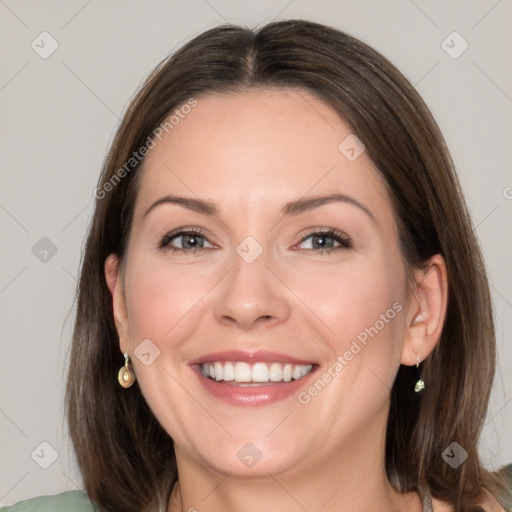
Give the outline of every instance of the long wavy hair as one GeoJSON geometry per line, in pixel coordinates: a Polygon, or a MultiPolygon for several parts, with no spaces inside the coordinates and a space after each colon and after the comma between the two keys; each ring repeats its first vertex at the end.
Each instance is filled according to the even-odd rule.
{"type": "Polygon", "coordinates": [[[387,185],[399,230],[402,253],[409,268],[420,268],[434,254],[440,253],[446,261],[449,284],[447,312],[441,339],[428,359],[420,367],[421,376],[429,385],[420,398],[410,391],[418,377],[417,368],[401,366],[392,389],[385,450],[386,473],[391,483],[399,492],[430,490],[434,497],[451,503],[459,511],[476,511],[486,488],[508,509],[512,505],[504,495],[506,485],[499,474],[486,471],[479,460],[477,445],[485,417],[495,368],[495,338],[489,288],[479,246],[445,142],[431,113],[414,88],[387,59],[359,40],[333,28],[306,21],[288,20],[268,24],[257,30],[227,24],[202,33],[158,65],[138,91],[125,114],[104,163],[96,192],[96,203],[85,246],[77,292],[77,306],[66,395],[69,427],[86,491],[101,511],[132,512],[165,510],[170,493],[178,478],[173,441],[150,411],[137,384],[126,391],[117,384],[116,375],[123,361],[112,313],[112,298],[104,278],[104,261],[113,252],[123,261],[143,162],[140,152],[162,122],[183,105],[204,95],[219,92],[235,93],[253,88],[293,88],[310,91],[332,107],[366,146],[366,150],[387,185]],[[442,452],[455,440],[468,452],[468,459],[455,470],[442,459],[442,452]]]}

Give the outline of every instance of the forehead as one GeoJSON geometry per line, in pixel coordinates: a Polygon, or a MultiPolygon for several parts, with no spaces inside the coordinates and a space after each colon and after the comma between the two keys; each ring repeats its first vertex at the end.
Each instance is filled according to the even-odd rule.
{"type": "Polygon", "coordinates": [[[355,196],[360,200],[377,208],[390,208],[385,186],[380,175],[365,152],[354,160],[347,159],[343,144],[354,136],[349,125],[341,119],[332,107],[308,91],[293,89],[253,89],[245,92],[228,94],[213,93],[197,98],[197,105],[179,120],[146,156],[137,202],[139,207],[170,192],[198,196],[221,205],[247,207],[260,203],[279,204],[306,194],[314,195],[337,192],[355,196]]]}

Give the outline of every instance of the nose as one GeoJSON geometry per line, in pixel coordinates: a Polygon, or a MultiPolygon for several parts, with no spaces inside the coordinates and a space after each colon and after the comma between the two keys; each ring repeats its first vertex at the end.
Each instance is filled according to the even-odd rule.
{"type": "Polygon", "coordinates": [[[290,304],[286,288],[273,271],[269,268],[265,252],[254,261],[249,264],[236,254],[234,258],[234,265],[232,269],[221,283],[216,295],[214,307],[214,315],[217,321],[226,325],[234,325],[243,330],[250,330],[262,326],[271,326],[286,321],[290,314],[290,304]]]}

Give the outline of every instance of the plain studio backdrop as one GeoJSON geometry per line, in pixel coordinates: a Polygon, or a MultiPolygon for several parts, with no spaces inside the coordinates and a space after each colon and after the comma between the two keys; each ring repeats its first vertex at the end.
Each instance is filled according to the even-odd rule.
{"type": "Polygon", "coordinates": [[[512,462],[512,343],[512,226],[512,139],[511,0],[436,1],[428,0],[393,0],[386,2],[351,0],[274,0],[238,2],[234,0],[148,1],[106,1],[96,0],[46,1],[0,0],[1,72],[0,76],[1,162],[0,213],[1,232],[0,287],[1,324],[0,395],[0,506],[29,497],[79,488],[82,484],[72,453],[63,410],[63,393],[74,311],[73,299],[83,241],[93,210],[93,193],[106,151],[127,104],[141,82],[159,61],[200,32],[226,22],[255,26],[279,19],[301,18],[328,24],[358,37],[385,55],[411,80],[431,109],[451,150],[488,266],[495,310],[499,356],[499,367],[480,448],[482,459],[490,469],[512,462]]]}

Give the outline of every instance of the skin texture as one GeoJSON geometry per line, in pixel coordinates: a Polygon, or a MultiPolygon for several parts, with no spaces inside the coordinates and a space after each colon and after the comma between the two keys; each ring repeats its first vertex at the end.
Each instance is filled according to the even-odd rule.
{"type": "MultiPolygon", "coordinates": [[[[447,287],[445,263],[439,255],[433,257],[425,270],[413,269],[411,283],[398,245],[398,232],[389,198],[380,176],[365,152],[351,162],[337,148],[352,131],[327,104],[303,90],[254,90],[232,95],[216,94],[198,98],[198,105],[146,156],[126,256],[121,265],[114,254],[107,259],[104,272],[112,295],[121,351],[130,355],[141,390],[155,415],[174,440],[180,479],[169,504],[169,510],[254,511],[269,508],[275,511],[422,510],[417,494],[398,495],[391,487],[384,472],[384,442],[390,390],[400,364],[412,365],[427,357],[439,339],[445,314],[447,287]],[[306,389],[349,349],[356,337],[397,303],[401,309],[308,404],[301,404],[295,395],[266,406],[244,407],[227,404],[206,393],[188,362],[212,352],[235,349],[275,351],[317,363],[316,377],[307,381],[306,389]],[[199,228],[205,232],[204,250],[173,253],[158,246],[165,235],[180,228],[199,228]],[[303,213],[283,216],[279,211],[285,202],[332,193],[341,193],[360,202],[372,215],[347,202],[332,202],[303,213]],[[203,199],[217,204],[218,215],[203,215],[176,204],[162,203],[144,215],[153,203],[167,194],[203,199]],[[328,227],[342,232],[352,240],[349,249],[327,238],[336,247],[321,253],[306,236],[328,227]],[[161,354],[147,367],[133,353],[143,339],[150,339],[161,354]],[[235,249],[249,235],[264,251],[251,263],[245,262],[235,249]],[[245,467],[236,454],[249,441],[263,454],[253,467],[245,467]]],[[[172,246],[183,249],[182,238],[174,238],[172,246]]]]}

